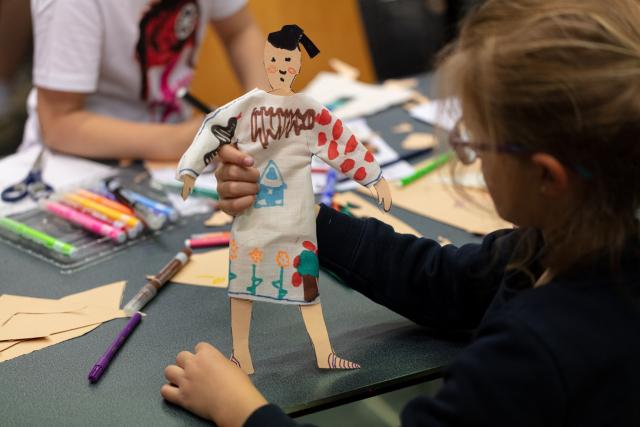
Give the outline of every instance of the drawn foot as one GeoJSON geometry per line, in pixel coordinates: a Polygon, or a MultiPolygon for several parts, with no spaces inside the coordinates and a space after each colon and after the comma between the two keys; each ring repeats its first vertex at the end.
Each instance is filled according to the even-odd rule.
{"type": "Polygon", "coordinates": [[[361,368],[360,364],[343,359],[339,357],[333,352],[328,355],[327,360],[322,363],[318,362],[318,367],[321,369],[345,369],[343,370],[352,369],[359,369],[361,368]]]}
{"type": "Polygon", "coordinates": [[[248,375],[252,375],[255,371],[252,365],[252,363],[249,359],[248,363],[241,364],[239,360],[232,354],[230,358],[230,361],[236,365],[241,369],[248,375]]]}

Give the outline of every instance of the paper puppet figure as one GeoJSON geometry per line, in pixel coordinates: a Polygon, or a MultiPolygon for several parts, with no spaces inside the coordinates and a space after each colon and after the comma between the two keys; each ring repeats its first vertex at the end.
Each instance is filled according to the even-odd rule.
{"type": "Polygon", "coordinates": [[[183,156],[178,167],[178,176],[183,182],[183,198],[188,197],[196,178],[224,144],[233,144],[253,157],[260,172],[259,189],[254,205],[234,219],[232,232],[228,293],[231,299],[233,353],[231,357],[246,373],[253,373],[253,366],[249,350],[249,329],[253,300],[300,306],[303,319],[314,348],[319,368],[352,370],[360,365],[338,357],[332,349],[322,313],[318,285],[319,269],[313,193],[311,179],[311,159],[314,154],[359,183],[375,190],[385,209],[389,210],[391,203],[389,188],[373,156],[335,116],[308,95],[292,93],[291,85],[301,67],[300,43],[311,58],[320,52],[298,25],[286,25],[279,31],[270,33],[264,49],[264,64],[272,90],[268,92],[255,89],[221,107],[206,117],[191,146],[183,156]]]}

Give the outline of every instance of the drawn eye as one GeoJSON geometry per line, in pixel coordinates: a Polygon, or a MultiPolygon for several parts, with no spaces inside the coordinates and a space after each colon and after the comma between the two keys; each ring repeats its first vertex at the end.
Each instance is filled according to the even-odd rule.
{"type": "Polygon", "coordinates": [[[275,57],[272,57],[271,60],[271,62],[276,62],[275,57]]]}
{"type": "Polygon", "coordinates": [[[291,58],[290,57],[286,57],[285,60],[286,62],[290,62],[291,60],[291,58]]]}

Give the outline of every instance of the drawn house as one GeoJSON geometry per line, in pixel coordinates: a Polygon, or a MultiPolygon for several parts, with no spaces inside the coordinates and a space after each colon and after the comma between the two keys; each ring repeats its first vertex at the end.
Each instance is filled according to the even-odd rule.
{"type": "Polygon", "coordinates": [[[279,169],[274,161],[270,160],[260,177],[259,184],[259,192],[256,197],[254,207],[257,208],[280,206],[284,206],[284,191],[287,187],[285,182],[279,169]]]}

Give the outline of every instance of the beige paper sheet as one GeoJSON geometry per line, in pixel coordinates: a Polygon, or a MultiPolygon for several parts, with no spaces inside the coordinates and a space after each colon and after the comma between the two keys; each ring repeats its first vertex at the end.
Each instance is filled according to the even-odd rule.
{"type": "Polygon", "coordinates": [[[403,141],[401,145],[404,149],[411,150],[416,150],[429,148],[433,148],[438,144],[435,138],[431,133],[426,133],[416,132],[408,135],[403,141]]]}
{"type": "Polygon", "coordinates": [[[191,256],[190,260],[171,280],[172,282],[182,284],[213,287],[226,288],[228,284],[229,251],[227,247],[223,249],[217,249],[202,253],[196,253],[191,256]]]}
{"type": "Polygon", "coordinates": [[[126,282],[121,281],[67,296],[57,300],[51,300],[11,295],[3,295],[0,299],[1,306],[9,311],[3,311],[3,316],[6,320],[0,327],[0,336],[4,338],[26,337],[41,336],[33,339],[8,339],[0,342],[0,362],[4,361],[83,335],[99,326],[102,322],[126,316],[119,308],[126,282]]]}
{"type": "Polygon", "coordinates": [[[361,218],[375,218],[392,226],[396,232],[404,234],[412,234],[418,236],[422,236],[418,231],[398,218],[376,206],[374,199],[366,200],[360,196],[352,192],[346,192],[344,193],[336,193],[334,196],[334,201],[339,204],[342,205],[349,203],[359,206],[359,208],[352,208],[350,209],[354,216],[361,218]]]}
{"type": "Polygon", "coordinates": [[[204,222],[204,225],[212,227],[217,226],[223,226],[229,224],[233,221],[233,217],[220,210],[218,210],[213,213],[211,217],[204,222]]]}
{"type": "MultiPolygon", "coordinates": [[[[450,170],[447,165],[433,173],[403,188],[392,184],[392,194],[393,204],[415,213],[462,229],[471,233],[483,235],[499,229],[512,228],[512,224],[500,218],[495,210],[492,199],[486,190],[464,189],[467,198],[457,192],[454,187],[438,183],[442,176],[450,175],[450,170]]],[[[428,159],[418,164],[414,167],[418,169],[429,161],[428,159]]]]}

